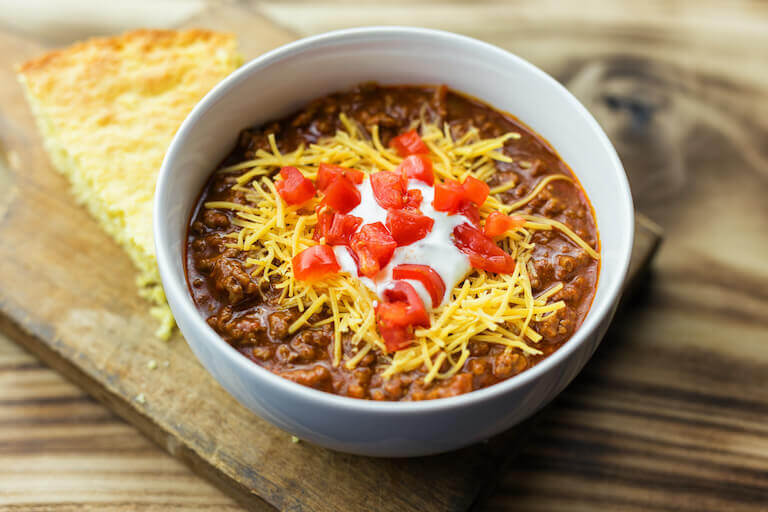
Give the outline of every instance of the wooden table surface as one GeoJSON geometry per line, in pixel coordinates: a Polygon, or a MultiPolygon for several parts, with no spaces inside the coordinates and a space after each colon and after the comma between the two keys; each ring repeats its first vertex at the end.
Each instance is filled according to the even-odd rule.
{"type": "MultiPolygon", "coordinates": [[[[516,52],[557,77],[580,97],[604,125],[626,164],[639,208],[666,228],[666,241],[642,290],[620,314],[592,362],[566,392],[544,411],[530,440],[503,473],[497,490],[476,507],[480,510],[768,510],[768,178],[768,5],[759,2],[695,1],[601,2],[395,2],[250,2],[246,6],[299,36],[347,26],[402,23],[444,28],[484,39],[516,52]]],[[[140,508],[238,509],[237,505],[73,386],[0,335],[0,509],[129,510],[140,508]]],[[[137,26],[175,26],[204,9],[202,2],[143,1],[119,12],[94,4],[69,2],[66,16],[39,7],[38,2],[0,7],[0,25],[51,44],[61,44],[97,33],[111,33],[137,26]]]]}

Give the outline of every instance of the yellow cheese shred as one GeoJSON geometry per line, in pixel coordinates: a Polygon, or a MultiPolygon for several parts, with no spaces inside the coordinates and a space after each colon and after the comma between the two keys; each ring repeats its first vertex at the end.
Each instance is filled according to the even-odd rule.
{"type": "MultiPolygon", "coordinates": [[[[547,184],[555,180],[563,180],[573,182],[571,178],[565,175],[559,174],[550,175],[542,179],[527,196],[516,202],[508,205],[504,205],[503,209],[507,211],[515,211],[529,202],[539,194],[547,184]]],[[[495,194],[501,191],[505,190],[504,185],[491,189],[491,193],[495,194]]]]}
{"type": "Polygon", "coordinates": [[[341,322],[339,316],[339,310],[336,297],[336,292],[331,288],[328,293],[330,298],[331,310],[334,321],[334,355],[333,362],[334,368],[340,364],[342,351],[341,342],[341,322]]]}
{"type": "MultiPolygon", "coordinates": [[[[294,166],[311,179],[316,177],[318,164],[325,163],[354,167],[366,173],[395,169],[403,159],[381,143],[378,126],[370,127],[370,134],[343,114],[339,117],[343,128],[334,135],[288,153],[281,153],[274,135],[268,137],[269,151],[258,149],[251,160],[224,168],[218,172],[241,172],[234,187],[245,193],[248,204],[220,201],[206,202],[204,207],[232,211],[237,232],[228,234],[231,246],[247,252],[246,266],[254,281],[272,281],[282,293],[280,303],[286,309],[293,308],[300,314],[287,330],[292,334],[303,328],[333,325],[332,364],[352,370],[372,351],[377,351],[379,360],[387,363],[383,378],[424,367],[424,383],[452,378],[462,368],[470,354],[469,345],[474,342],[494,343],[530,355],[542,353],[535,345],[543,338],[533,327],[539,321],[565,307],[564,301],[557,300],[562,284],[554,286],[534,297],[528,269],[534,247],[532,236],[535,231],[557,229],[594,258],[599,258],[599,253],[564,224],[552,219],[524,214],[525,224],[508,234],[499,244],[516,259],[516,270],[505,276],[475,270],[450,292],[450,299],[431,313],[431,327],[416,329],[414,344],[389,355],[377,329],[373,305],[378,297],[355,276],[340,272],[319,282],[307,283],[294,279],[291,261],[296,254],[317,243],[311,237],[318,220],[315,211],[319,199],[314,198],[300,208],[285,206],[274,184],[281,166],[294,166]],[[310,324],[310,318],[317,314],[326,317],[310,324]],[[345,354],[344,346],[353,347],[345,354]]],[[[518,133],[509,133],[493,139],[482,139],[476,129],[470,129],[455,139],[450,126],[442,127],[423,121],[417,125],[428,148],[437,178],[462,180],[470,175],[487,181],[495,172],[495,161],[510,161],[501,151],[506,141],[520,138],[518,133]]],[[[524,206],[554,180],[574,181],[569,176],[557,174],[544,177],[526,197],[508,205],[492,194],[480,210],[481,219],[493,211],[514,212],[524,206]]],[[[503,184],[490,191],[495,194],[509,190],[513,185],[503,184]]]]}

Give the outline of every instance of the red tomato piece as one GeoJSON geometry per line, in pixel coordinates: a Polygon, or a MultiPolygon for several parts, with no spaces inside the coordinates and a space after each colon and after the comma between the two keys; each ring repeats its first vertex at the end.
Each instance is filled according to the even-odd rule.
{"type": "Polygon", "coordinates": [[[432,268],[426,265],[410,264],[401,264],[393,267],[393,279],[398,280],[407,279],[416,280],[422,283],[427,291],[430,295],[432,302],[432,307],[435,308],[442,302],[446,288],[441,276],[432,268]]]}
{"type": "Polygon", "coordinates": [[[404,157],[409,155],[420,154],[429,154],[429,149],[415,130],[411,130],[395,137],[390,142],[390,146],[397,151],[399,155],[404,157]]]}
{"type": "Polygon", "coordinates": [[[344,176],[355,184],[361,184],[364,179],[364,173],[357,170],[330,164],[321,163],[319,165],[316,180],[316,186],[318,190],[323,191],[335,179],[340,176],[344,176]]]}
{"type": "Polygon", "coordinates": [[[275,182],[275,186],[279,194],[288,205],[295,205],[303,203],[311,198],[315,195],[315,188],[311,180],[307,178],[295,167],[283,167],[280,171],[281,180],[275,182]]]}
{"type": "Polygon", "coordinates": [[[480,215],[478,206],[471,202],[467,201],[463,201],[459,207],[456,213],[463,215],[469,219],[473,224],[477,226],[480,221],[480,215]]]}
{"type": "Polygon", "coordinates": [[[324,190],[324,196],[322,203],[342,213],[347,213],[357,206],[361,201],[361,195],[354,183],[345,177],[340,175],[331,181],[324,190]]]}
{"type": "Polygon", "coordinates": [[[486,219],[484,229],[484,234],[489,237],[494,237],[502,235],[508,231],[521,227],[526,223],[525,218],[518,216],[509,216],[499,212],[492,212],[486,219]]]}
{"type": "Polygon", "coordinates": [[[459,213],[465,216],[476,224],[479,222],[479,212],[478,207],[484,203],[488,196],[489,192],[489,188],[487,184],[477,179],[470,176],[461,184],[453,180],[446,180],[444,183],[435,185],[435,192],[433,204],[436,210],[447,212],[451,214],[459,213]]]}
{"type": "Polygon", "coordinates": [[[417,189],[412,189],[407,191],[405,199],[405,208],[415,210],[419,209],[423,200],[423,195],[421,191],[417,189]]]}
{"type": "Polygon", "coordinates": [[[334,218],[334,213],[332,209],[324,205],[320,204],[315,208],[317,215],[318,221],[315,227],[315,230],[313,234],[313,240],[319,241],[328,234],[334,218]]]}
{"type": "Polygon", "coordinates": [[[454,243],[460,250],[469,256],[471,265],[475,268],[497,273],[512,273],[515,267],[515,262],[514,258],[499,247],[489,238],[483,234],[480,230],[469,224],[465,223],[455,227],[453,231],[454,243]]]}
{"type": "Polygon", "coordinates": [[[378,303],[375,309],[379,321],[383,321],[392,326],[403,327],[409,325],[407,318],[408,318],[408,307],[407,303],[402,301],[390,302],[383,301],[378,303]]]}
{"type": "Polygon", "coordinates": [[[358,275],[372,278],[379,272],[382,267],[371,251],[358,247],[352,249],[352,254],[358,268],[358,275]]]}
{"type": "Polygon", "coordinates": [[[337,166],[325,164],[319,164],[318,170],[315,182],[316,188],[321,191],[325,190],[326,187],[336,178],[342,174],[334,168],[337,166]]]}
{"type": "Polygon", "coordinates": [[[405,281],[395,281],[392,286],[384,291],[383,302],[378,304],[376,308],[377,322],[381,336],[384,340],[388,351],[396,351],[408,346],[413,338],[413,326],[430,327],[430,319],[423,302],[413,287],[405,281]]]}
{"type": "Polygon", "coordinates": [[[357,170],[348,168],[344,168],[344,176],[349,179],[354,183],[358,185],[364,181],[365,175],[362,171],[357,170]]]}
{"type": "Polygon", "coordinates": [[[431,186],[434,184],[434,175],[432,162],[427,156],[416,154],[406,157],[396,169],[394,172],[402,175],[407,183],[407,179],[417,179],[431,186]]]}
{"type": "Polygon", "coordinates": [[[375,276],[390,260],[397,244],[392,236],[382,223],[378,222],[363,225],[361,229],[352,236],[351,247],[355,255],[358,265],[360,274],[369,277],[375,276]]]}
{"type": "Polygon", "coordinates": [[[437,183],[434,187],[434,196],[433,205],[435,210],[455,213],[461,205],[464,198],[464,190],[461,184],[453,180],[447,180],[443,183],[437,183]]]}
{"type": "Polygon", "coordinates": [[[338,272],[340,268],[332,248],[326,245],[317,245],[308,248],[296,255],[292,260],[294,276],[297,280],[308,281],[316,281],[332,273],[338,272]]]}
{"type": "Polygon", "coordinates": [[[415,326],[430,327],[430,321],[428,313],[420,297],[411,284],[404,281],[394,281],[390,287],[384,290],[383,297],[385,304],[389,304],[393,303],[406,305],[405,313],[385,308],[379,311],[379,317],[384,319],[394,325],[407,326],[415,326]]]}
{"type": "Polygon", "coordinates": [[[364,219],[350,215],[335,213],[331,224],[326,235],[326,243],[330,245],[349,245],[352,237],[364,219]]]}
{"type": "MultiPolygon", "coordinates": [[[[413,326],[401,326],[395,325],[379,316],[377,322],[380,334],[384,340],[387,351],[392,352],[408,347],[411,343],[413,339],[413,326]]],[[[403,310],[403,315],[406,307],[403,303],[394,303],[390,304],[380,304],[376,311],[380,313],[383,307],[384,311],[389,308],[394,309],[403,310]]]]}
{"type": "Polygon", "coordinates": [[[422,215],[418,213],[405,210],[391,210],[387,213],[386,226],[399,247],[411,244],[425,237],[431,231],[434,224],[434,220],[427,216],[422,215]]]}
{"type": "Polygon", "coordinates": [[[377,202],[382,208],[389,209],[401,209],[404,204],[404,196],[406,192],[406,185],[400,174],[389,171],[380,171],[370,175],[372,191],[377,202]]]}
{"type": "Polygon", "coordinates": [[[468,176],[461,185],[464,190],[464,199],[470,201],[480,207],[486,200],[489,194],[489,186],[484,182],[471,176],[468,176]]]}

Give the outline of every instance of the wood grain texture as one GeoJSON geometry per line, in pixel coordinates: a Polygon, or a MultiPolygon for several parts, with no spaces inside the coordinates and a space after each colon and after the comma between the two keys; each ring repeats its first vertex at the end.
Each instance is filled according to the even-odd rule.
{"type": "MultiPolygon", "coordinates": [[[[229,8],[233,21],[248,26],[236,9],[264,14],[297,36],[345,26],[378,23],[418,24],[459,31],[501,45],[536,63],[568,85],[594,112],[615,143],[629,171],[638,204],[665,228],[668,237],[651,273],[640,279],[644,291],[625,307],[592,362],[574,384],[531,423],[529,440],[505,445],[497,451],[522,451],[505,470],[495,493],[488,493],[475,510],[765,510],[768,502],[768,456],[766,376],[768,372],[768,265],[764,262],[768,246],[768,182],[768,67],[764,66],[768,45],[768,6],[763,2],[689,1],[641,2],[443,2],[253,2],[229,8]]],[[[14,194],[9,177],[0,172],[0,218],[4,214],[3,198],[14,194]]],[[[78,506],[75,492],[61,498],[78,506]]],[[[57,385],[49,384],[43,393],[57,393],[57,385]]],[[[89,486],[83,478],[80,489],[84,497],[89,486]]]]}
{"type": "Polygon", "coordinates": [[[765,256],[768,251],[768,66],[768,4],[757,2],[572,2],[534,2],[433,2],[411,5],[356,2],[341,9],[329,3],[273,2],[263,5],[265,13],[303,36],[334,28],[374,23],[421,24],[476,36],[522,55],[548,71],[574,91],[606,128],[629,172],[637,205],[663,226],[667,237],[651,272],[642,277],[643,292],[625,308],[586,371],[538,418],[531,439],[503,474],[496,492],[477,510],[662,510],[766,510],[768,506],[768,396],[765,384],[768,373],[768,267],[765,256]]]}
{"type": "MultiPolygon", "coordinates": [[[[25,112],[21,94],[7,62],[0,70],[0,101],[7,130],[4,144],[9,163],[5,173],[10,185],[0,226],[0,304],[2,329],[33,353],[100,400],[178,458],[187,463],[253,510],[337,510],[342,507],[360,511],[372,505],[379,510],[466,510],[497,464],[481,447],[433,458],[392,460],[352,457],[305,444],[291,444],[290,436],[259,419],[235,402],[201,367],[178,334],[168,344],[154,338],[146,305],[136,295],[133,271],[126,256],[69,197],[66,184],[47,164],[29,114],[25,112]],[[147,367],[150,360],[171,362],[154,371],[147,367]],[[335,489],[331,497],[327,491],[330,484],[335,489]]],[[[9,50],[3,55],[19,60],[28,55],[28,45],[0,35],[0,45],[9,50]]],[[[277,30],[271,36],[267,26],[259,35],[273,37],[254,46],[284,43],[277,30]]],[[[258,30],[259,17],[244,19],[248,30],[258,30]]]]}
{"type": "MultiPolygon", "coordinates": [[[[135,295],[134,274],[127,258],[68,195],[66,182],[50,169],[10,69],[10,61],[0,68],[0,98],[6,130],[2,133],[6,164],[2,174],[9,185],[3,198],[4,214],[0,221],[0,312],[0,328],[31,352],[139,428],[145,434],[252,510],[366,510],[419,511],[466,510],[495,473],[501,460],[484,444],[446,455],[420,459],[392,460],[354,457],[291,441],[289,436],[252,415],[225,393],[201,368],[179,335],[168,344],[154,339],[146,305],[135,295]],[[149,361],[159,362],[158,369],[149,369],[149,361]]],[[[243,13],[217,10],[215,18],[205,15],[207,26],[220,24],[230,29],[255,30],[263,20],[243,13]]],[[[244,48],[259,53],[289,37],[266,25],[255,42],[243,31],[244,48]]],[[[0,35],[0,44],[16,62],[41,50],[38,46],[8,35],[0,35]]],[[[504,436],[514,440],[515,431],[504,436]]],[[[93,461],[97,473],[100,461],[93,461]]]]}
{"type": "Polygon", "coordinates": [[[186,466],[160,451],[155,445],[90,397],[0,334],[0,510],[126,510],[138,508],[162,508],[240,510],[239,506],[216,489],[191,473],[186,466]]]}
{"type": "MultiPolygon", "coordinates": [[[[186,467],[175,461],[83,391],[18,347],[0,332],[0,466],[0,508],[11,510],[133,510],[137,509],[228,510],[241,508],[214,488],[192,475],[186,467]]],[[[497,460],[515,454],[529,437],[540,416],[492,441],[487,451],[497,460]]],[[[643,222],[638,228],[637,253],[649,259],[659,239],[651,234],[652,225],[643,222]]],[[[9,325],[0,325],[0,329],[11,333],[18,342],[24,334],[9,325]]],[[[51,366],[72,378],[71,370],[61,368],[57,357],[50,361],[51,366]]],[[[74,382],[93,393],[93,385],[75,377],[74,382]]],[[[632,267],[643,268],[645,262],[635,257],[632,267]]],[[[493,486],[478,491],[491,494],[493,486]]],[[[28,340],[23,346],[30,347],[28,340]]]]}

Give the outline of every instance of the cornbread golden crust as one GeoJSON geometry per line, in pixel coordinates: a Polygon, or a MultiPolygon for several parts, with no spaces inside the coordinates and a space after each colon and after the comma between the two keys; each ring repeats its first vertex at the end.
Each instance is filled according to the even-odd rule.
{"type": "Polygon", "coordinates": [[[156,180],[164,155],[177,129],[196,103],[217,83],[233,71],[241,63],[233,35],[195,29],[182,31],[156,30],[139,30],[115,37],[94,39],[52,52],[20,65],[17,70],[52,162],[72,183],[74,195],[127,251],[140,271],[139,284],[142,295],[154,302],[153,314],[162,322],[157,334],[167,338],[174,324],[161,288],[155,257],[152,232],[152,205],[156,180]]]}

